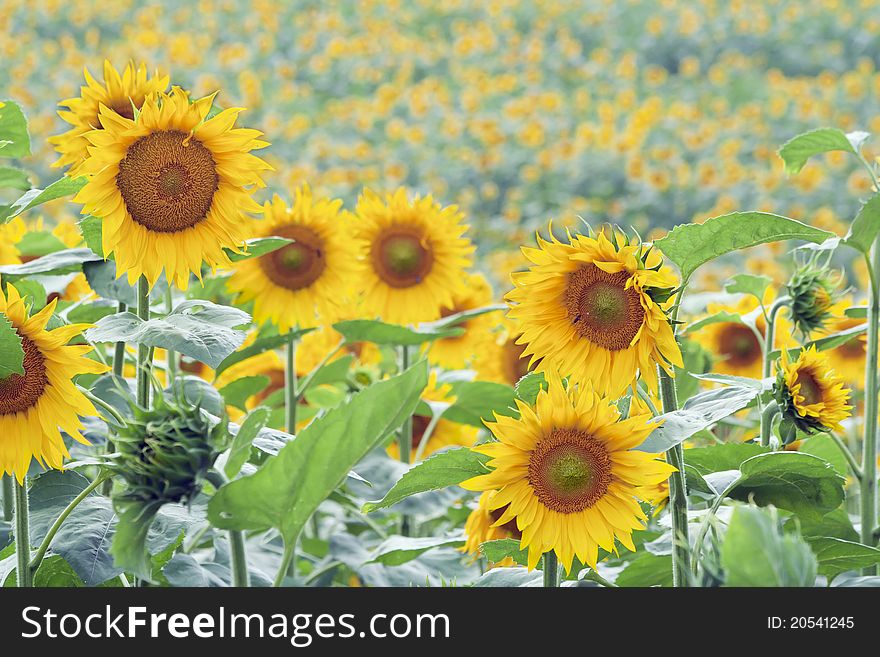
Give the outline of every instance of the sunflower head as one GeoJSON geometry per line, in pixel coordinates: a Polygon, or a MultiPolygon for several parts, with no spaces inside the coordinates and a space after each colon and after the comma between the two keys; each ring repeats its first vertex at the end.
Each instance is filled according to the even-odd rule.
{"type": "MultiPolygon", "coordinates": [[[[491,332],[497,322],[497,312],[478,315],[456,325],[464,331],[460,336],[439,339],[429,344],[428,358],[430,362],[447,369],[463,369],[473,361],[488,339],[494,338],[491,332]]],[[[462,312],[471,311],[488,306],[492,301],[492,290],[486,278],[480,274],[465,274],[466,289],[453,294],[453,304],[441,308],[441,317],[445,318],[462,312]]]]}
{"type": "Polygon", "coordinates": [[[781,364],[773,390],[774,397],[780,408],[783,416],[780,432],[783,438],[783,445],[794,441],[798,429],[807,434],[841,430],[840,422],[850,416],[852,408],[849,404],[850,391],[843,386],[843,382],[829,366],[827,355],[812,346],[801,351],[796,361],[790,362],[787,349],[782,350],[781,364]]]}
{"type": "Polygon", "coordinates": [[[106,107],[101,107],[102,128],[84,134],[90,144],[88,157],[80,171],[89,178],[74,200],[84,205],[82,212],[102,218],[102,246],[105,255],[115,254],[119,276],[125,271],[132,285],[143,274],[152,286],[164,270],[169,281],[186,290],[191,272],[200,278],[202,262],[213,268],[232,264],[224,248],[240,253],[252,226],[243,213],[263,211],[250,197],[255,187],[264,186],[260,172],[272,167],[249,152],[266,146],[259,131],[233,127],[241,108],[225,109],[209,119],[213,95],[191,102],[186,92],[176,86],[169,94],[160,93],[149,96],[133,120],[117,114],[106,107]]]}
{"type": "Polygon", "coordinates": [[[515,321],[520,336],[516,342],[527,346],[523,353],[539,371],[554,370],[578,383],[588,382],[601,394],[620,396],[639,374],[652,390],[657,387],[656,365],[674,375],[673,365],[683,365],[667,313],[669,298],[677,284],[673,275],[663,268],[659,254],[636,238],[621,237],[615,230],[601,232],[596,236],[566,234],[566,241],[560,242],[552,235],[549,242],[538,236],[538,248],[523,248],[524,254],[533,264],[528,271],[511,275],[516,288],[505,297],[510,303],[509,317],[515,321]]]}
{"type": "Polygon", "coordinates": [[[824,330],[832,316],[832,309],[839,300],[841,293],[840,287],[843,277],[841,273],[832,271],[827,265],[827,258],[823,261],[817,253],[801,263],[785,286],[791,299],[790,306],[793,321],[805,338],[815,331],[824,330]]]}
{"type": "MultiPolygon", "coordinates": [[[[479,555],[481,544],[488,541],[510,538],[521,539],[521,533],[517,527],[514,519],[501,526],[493,524],[500,519],[507,507],[491,509],[489,504],[496,493],[495,491],[485,491],[480,495],[477,507],[471,512],[466,521],[464,530],[466,538],[465,545],[460,548],[462,552],[469,553],[475,560],[479,555]]],[[[513,565],[513,559],[507,558],[495,565],[504,566],[513,565]]]]}
{"type": "Polygon", "coordinates": [[[174,401],[158,395],[153,408],[144,409],[132,403],[133,415],[113,440],[120,455],[114,464],[114,468],[128,485],[116,498],[121,501],[164,504],[190,501],[198,494],[205,476],[227,441],[226,418],[214,425],[206,418],[199,407],[192,405],[180,395],[174,401]]]}
{"type": "Polygon", "coordinates": [[[607,552],[614,552],[616,540],[634,551],[631,535],[647,519],[638,500],[653,499],[653,488],[668,478],[673,468],[656,455],[634,450],[656,426],[649,414],[636,414],[622,421],[615,405],[586,386],[570,386],[567,391],[557,373],[547,370],[548,388],[539,392],[534,407],[517,400],[520,418],[499,416],[487,426],[498,440],[478,446],[473,450],[491,457],[487,464],[493,471],[468,480],[461,485],[469,490],[498,491],[487,503],[489,511],[504,509],[492,526],[505,526],[512,521],[521,533],[520,548],[528,550],[528,566],[532,570],[545,552],[554,551],[568,572],[574,557],[595,568],[600,547],[607,552]]]}
{"type": "Polygon", "coordinates": [[[85,136],[89,131],[102,128],[105,120],[101,112],[108,112],[116,116],[134,119],[135,111],[140,109],[148,96],[168,89],[169,77],[156,71],[150,77],[144,63],[137,65],[130,61],[120,75],[110,62],[105,60],[103,68],[103,82],[98,82],[86,68],[84,72],[86,85],[82,87],[80,96],[62,101],[58,105],[64,108],[57,114],[72,127],[66,133],[48,138],[61,157],[52,165],[56,167],[70,166],[70,175],[79,176],[82,164],[88,157],[89,140],[85,136]]]}

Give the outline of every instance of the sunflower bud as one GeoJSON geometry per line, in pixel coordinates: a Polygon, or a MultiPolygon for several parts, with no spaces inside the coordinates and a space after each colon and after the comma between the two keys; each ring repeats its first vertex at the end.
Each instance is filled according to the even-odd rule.
{"type": "Polygon", "coordinates": [[[814,331],[824,329],[832,315],[831,308],[838,300],[841,294],[840,286],[842,279],[841,273],[830,269],[826,260],[821,262],[822,255],[816,254],[802,262],[786,285],[791,301],[790,305],[792,318],[803,335],[807,336],[814,331]]]}

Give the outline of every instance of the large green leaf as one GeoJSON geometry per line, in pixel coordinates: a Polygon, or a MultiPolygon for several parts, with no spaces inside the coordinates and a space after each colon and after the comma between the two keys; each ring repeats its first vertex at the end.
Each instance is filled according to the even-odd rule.
{"type": "Polygon", "coordinates": [[[96,326],[86,332],[88,339],[97,342],[125,342],[172,350],[216,368],[245,341],[245,332],[232,328],[250,322],[250,315],[238,309],[201,300],[189,300],[181,303],[167,316],[146,321],[129,312],[116,314],[101,319],[96,326]]]}
{"type": "Polygon", "coordinates": [[[228,529],[261,530],[273,527],[279,529],[287,546],[292,546],[304,525],[317,508],[345,479],[352,468],[370,451],[376,447],[412,413],[427,382],[427,364],[419,362],[398,376],[377,383],[355,395],[346,403],[316,419],[254,474],[234,481],[222,487],[210,501],[209,518],[215,526],[228,529]]]}
{"type": "Polygon", "coordinates": [[[466,448],[455,448],[435,454],[408,470],[385,496],[382,500],[365,504],[362,510],[366,513],[391,506],[410,496],[424,492],[436,490],[458,484],[472,477],[488,473],[490,470],[484,465],[490,458],[466,448]]]}
{"type": "Polygon", "coordinates": [[[842,506],[817,519],[793,515],[785,523],[786,530],[798,531],[808,542],[817,537],[830,537],[858,543],[859,535],[855,529],[847,511],[842,506]]]}
{"type": "Polygon", "coordinates": [[[702,475],[731,470],[739,470],[742,463],[748,459],[760,454],[770,452],[770,447],[764,447],[756,443],[724,443],[705,447],[686,449],[684,453],[684,459],[686,464],[693,467],[702,475]]]}
{"type": "Polygon", "coordinates": [[[10,100],[0,101],[0,157],[19,158],[30,155],[30,140],[27,125],[27,120],[18,104],[10,100]]]}
{"type": "Polygon", "coordinates": [[[843,151],[856,154],[861,145],[869,135],[864,132],[853,132],[847,134],[837,128],[820,128],[796,136],[784,144],[778,152],[784,163],[786,172],[790,174],[798,173],[810,158],[816,155],[832,151],[843,151]]]}
{"type": "Polygon", "coordinates": [[[227,477],[234,478],[246,462],[250,453],[252,442],[257,435],[266,425],[271,414],[271,409],[261,406],[248,413],[234,437],[232,443],[224,470],[227,477]]]}
{"type": "Polygon", "coordinates": [[[512,558],[515,563],[522,566],[527,566],[528,560],[528,549],[520,549],[520,541],[510,538],[486,541],[480,544],[480,551],[486,558],[489,563],[498,563],[508,557],[512,558]]]}
{"type": "Polygon", "coordinates": [[[13,374],[24,374],[23,364],[24,356],[21,338],[6,316],[0,314],[0,381],[13,374]]]}
{"type": "MultiPolygon", "coordinates": [[[[5,166],[0,166],[0,189],[15,189],[24,191],[30,189],[30,182],[28,173],[18,168],[5,166]]],[[[3,152],[2,147],[0,147],[0,157],[3,152]]]]}
{"type": "Polygon", "coordinates": [[[54,252],[22,264],[0,266],[0,273],[6,277],[21,277],[35,275],[59,275],[81,271],[83,263],[93,262],[101,259],[88,248],[74,248],[54,252]]]}
{"type": "Polygon", "coordinates": [[[750,506],[739,506],[733,512],[721,551],[721,563],[725,572],[725,585],[733,587],[810,587],[814,585],[817,569],[816,559],[807,543],[798,534],[784,533],[779,526],[775,509],[766,510],[750,506]]]}
{"type": "Polygon", "coordinates": [[[819,243],[830,237],[834,237],[833,233],[818,229],[786,217],[764,212],[736,212],[708,219],[703,224],[683,224],[676,226],[669,234],[653,243],[680,269],[682,280],[686,282],[698,267],[713,259],[731,252],[765,243],[793,239],[819,243]]]}
{"type": "Polygon", "coordinates": [[[731,294],[749,294],[757,298],[759,302],[763,301],[764,294],[773,281],[770,277],[762,275],[742,274],[737,274],[730,279],[725,285],[725,291],[731,294]]]}
{"type": "Polygon", "coordinates": [[[26,192],[10,206],[0,209],[0,224],[6,223],[23,212],[46,202],[74,194],[84,187],[87,181],[85,177],[74,178],[64,177],[54,182],[44,189],[33,189],[26,192]]]}
{"type": "Polygon", "coordinates": [[[230,354],[215,368],[215,374],[218,376],[224,371],[233,365],[240,362],[269,350],[275,349],[286,344],[290,338],[297,339],[308,333],[313,332],[314,328],[294,330],[292,337],[290,334],[273,335],[259,338],[248,346],[230,354]]]}
{"type": "Polygon", "coordinates": [[[863,544],[831,537],[815,537],[806,539],[818,562],[818,573],[825,576],[831,581],[839,574],[848,571],[854,571],[880,564],[880,550],[863,544]]]}
{"type": "Polygon", "coordinates": [[[658,555],[647,552],[643,552],[630,562],[616,578],[615,583],[621,587],[650,587],[654,586],[669,587],[673,586],[672,563],[672,557],[668,555],[658,555]]]}
{"type": "Polygon", "coordinates": [[[444,418],[451,421],[483,428],[483,421],[494,421],[494,414],[510,416],[515,413],[514,389],[507,385],[492,382],[478,381],[465,381],[454,386],[455,401],[444,414],[444,418]]]}
{"type": "Polygon", "coordinates": [[[462,328],[410,328],[374,320],[359,319],[339,322],[333,325],[334,329],[342,335],[349,344],[360,342],[370,342],[380,345],[405,346],[415,346],[441,338],[456,337],[464,333],[462,328]]]}
{"type": "Polygon", "coordinates": [[[844,243],[865,253],[869,253],[872,246],[880,233],[880,195],[873,195],[866,203],[862,205],[851,225],[844,243]]]}
{"type": "Polygon", "coordinates": [[[249,398],[265,389],[270,382],[269,377],[261,375],[239,377],[218,390],[226,404],[247,412],[247,402],[249,398]]]}
{"type": "Polygon", "coordinates": [[[375,550],[369,563],[379,563],[390,566],[398,566],[411,560],[430,550],[443,547],[459,547],[464,544],[465,538],[462,534],[443,537],[415,537],[393,536],[382,542],[375,550]]]}
{"type": "Polygon", "coordinates": [[[268,236],[270,237],[255,238],[246,241],[245,246],[246,253],[242,254],[226,249],[226,253],[232,262],[236,262],[248,259],[262,256],[277,250],[293,242],[293,240],[276,236],[268,236]]]}
{"type": "Polygon", "coordinates": [[[542,372],[529,372],[519,379],[515,386],[514,390],[516,398],[532,406],[536,403],[537,397],[539,393],[542,389],[547,390],[548,384],[542,372]]]}

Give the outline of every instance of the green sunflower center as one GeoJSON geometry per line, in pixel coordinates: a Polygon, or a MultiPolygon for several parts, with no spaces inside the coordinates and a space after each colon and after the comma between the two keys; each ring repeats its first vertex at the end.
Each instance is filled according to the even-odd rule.
{"type": "Polygon", "coordinates": [[[800,394],[804,399],[805,405],[811,405],[823,401],[823,390],[816,379],[814,375],[811,371],[803,370],[798,372],[797,381],[800,385],[800,394]]]}
{"type": "Polygon", "coordinates": [[[577,513],[592,506],[605,495],[612,478],[612,469],[609,455],[603,443],[587,433],[573,429],[561,429],[555,428],[538,443],[531,454],[528,467],[528,482],[543,506],[563,514],[577,513]]]}
{"type": "Polygon", "coordinates": [[[219,184],[219,177],[211,151],[189,134],[175,130],[152,133],[139,138],[128,147],[124,158],[120,161],[116,184],[129,214],[134,221],[153,232],[174,233],[189,229],[206,219],[219,184]]]}
{"type": "Polygon", "coordinates": [[[719,351],[726,359],[729,364],[740,367],[750,365],[761,358],[761,346],[755,333],[747,326],[729,322],[722,327],[719,338],[719,351]]]}
{"type": "Polygon", "coordinates": [[[578,333],[590,341],[611,351],[616,351],[629,348],[642,326],[645,315],[639,292],[634,286],[625,287],[631,275],[627,270],[611,274],[604,271],[592,264],[588,264],[569,274],[568,281],[562,300],[570,321],[578,333]]]}
{"type": "Polygon", "coordinates": [[[287,225],[272,230],[275,235],[295,241],[263,257],[259,261],[267,277],[275,284],[292,291],[304,289],[315,283],[323,274],[327,266],[325,243],[324,238],[311,228],[300,225],[287,225]]]}
{"type": "Polygon", "coordinates": [[[417,232],[405,227],[392,227],[377,238],[371,250],[371,259],[377,275],[391,287],[402,288],[418,285],[432,269],[434,257],[430,247],[417,232]]]}
{"type": "Polygon", "coordinates": [[[27,337],[20,335],[24,353],[23,368],[25,373],[9,375],[0,381],[0,416],[24,412],[36,405],[48,384],[45,359],[37,345],[27,337]]]}

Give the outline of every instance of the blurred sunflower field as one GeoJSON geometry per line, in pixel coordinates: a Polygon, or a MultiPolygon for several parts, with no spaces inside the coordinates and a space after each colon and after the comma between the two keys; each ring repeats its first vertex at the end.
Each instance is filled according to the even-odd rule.
{"type": "Polygon", "coordinates": [[[870,0],[775,1],[405,2],[0,2],[0,468],[3,472],[0,569],[2,586],[360,586],[551,587],[878,586],[880,557],[877,498],[878,340],[880,333],[880,21],[870,0]]]}

